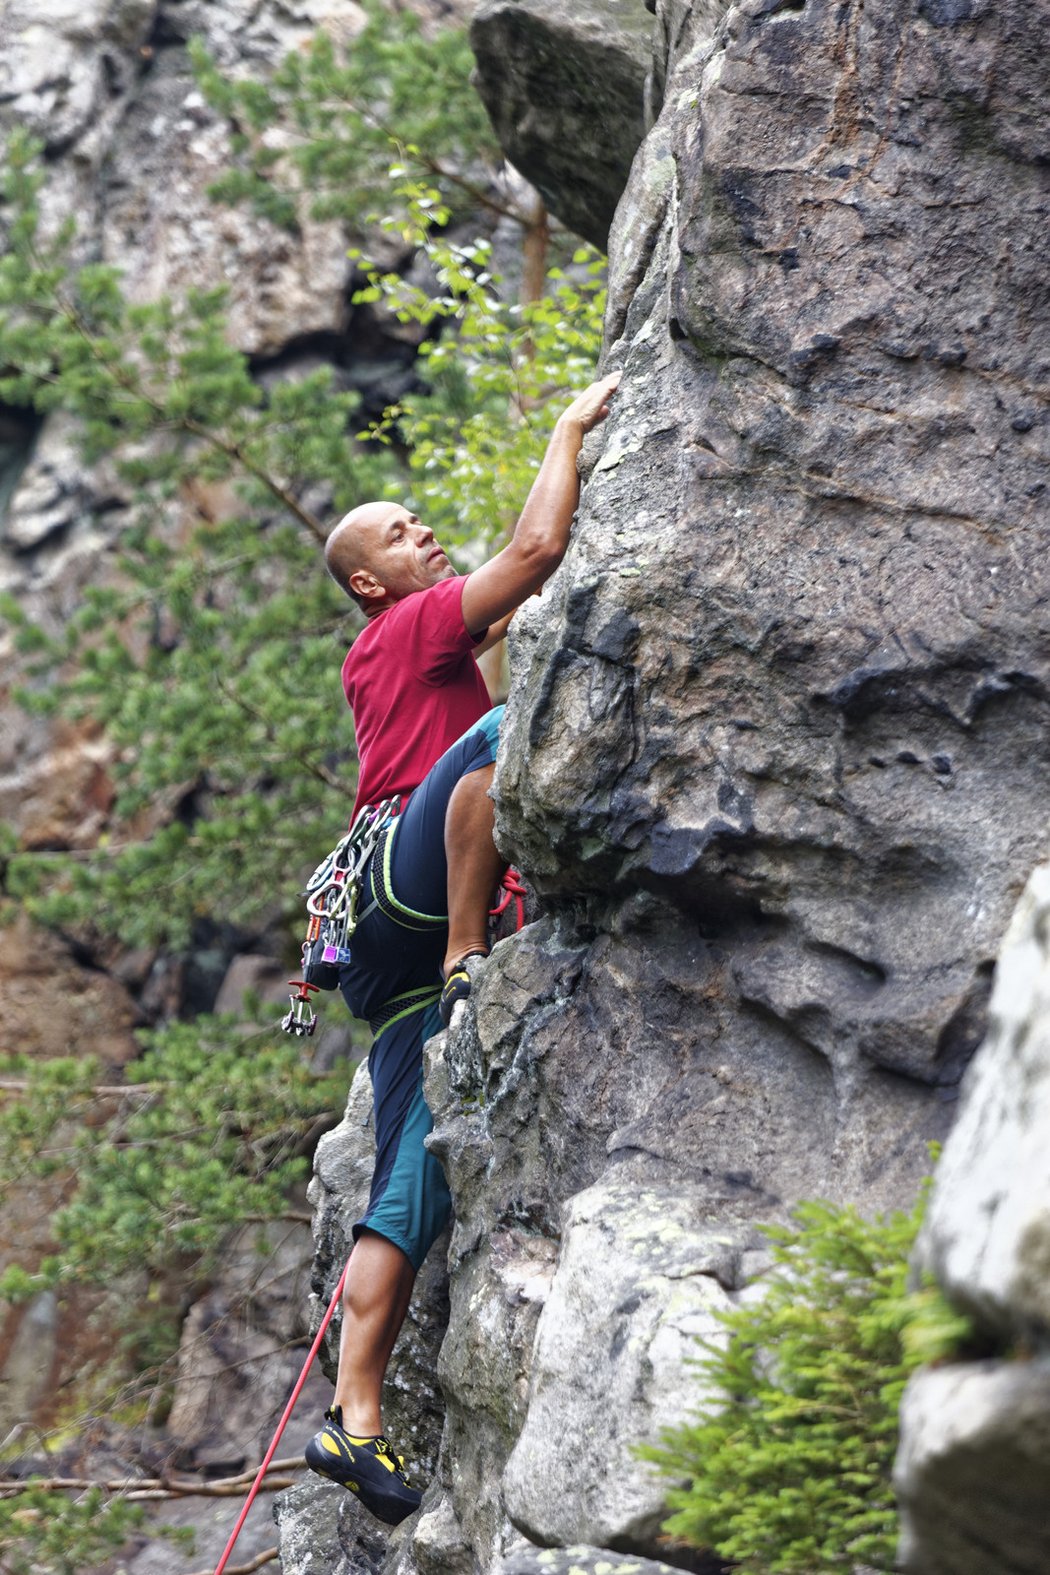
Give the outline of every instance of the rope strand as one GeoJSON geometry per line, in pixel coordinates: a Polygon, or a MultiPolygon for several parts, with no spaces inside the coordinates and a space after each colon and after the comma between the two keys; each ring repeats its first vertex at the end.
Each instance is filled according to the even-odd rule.
{"type": "Polygon", "coordinates": [[[303,1367],[279,1422],[275,1433],[259,1468],[233,1530],[213,1575],[222,1575],[281,1438],[306,1379],[310,1368],[333,1316],[342,1294],[349,1266],[348,1260],[326,1312],[322,1320],[303,1367]]]}

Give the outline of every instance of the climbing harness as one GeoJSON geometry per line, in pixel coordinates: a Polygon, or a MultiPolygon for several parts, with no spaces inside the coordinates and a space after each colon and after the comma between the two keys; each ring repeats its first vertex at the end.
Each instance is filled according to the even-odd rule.
{"type": "Polygon", "coordinates": [[[282,1021],[283,1030],[299,1037],[313,1035],[318,1018],[310,1003],[313,992],[338,988],[340,967],[350,960],[349,943],[359,920],[358,908],[364,872],[382,834],[398,814],[402,803],[398,795],[375,806],[363,805],[345,836],[317,867],[306,886],[308,925],[302,949],[302,978],[290,981],[290,1009],[282,1021]]]}

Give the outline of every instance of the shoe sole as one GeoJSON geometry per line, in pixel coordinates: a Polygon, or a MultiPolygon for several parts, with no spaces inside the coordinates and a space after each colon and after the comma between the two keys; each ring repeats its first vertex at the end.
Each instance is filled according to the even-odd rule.
{"type": "Polygon", "coordinates": [[[366,1510],[385,1524],[397,1525],[419,1509],[421,1498],[409,1503],[374,1498],[370,1488],[345,1476],[336,1476],[322,1464],[311,1458],[308,1450],[306,1458],[307,1465],[314,1473],[352,1492],[366,1510]]]}

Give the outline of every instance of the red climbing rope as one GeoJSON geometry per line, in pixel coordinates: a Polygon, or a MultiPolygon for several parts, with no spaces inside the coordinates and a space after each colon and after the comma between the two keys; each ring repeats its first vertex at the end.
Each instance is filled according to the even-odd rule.
{"type": "Polygon", "coordinates": [[[501,895],[495,907],[490,910],[490,918],[497,919],[505,913],[513,900],[516,905],[516,917],[515,930],[520,932],[525,922],[524,902],[527,895],[527,890],[518,871],[512,867],[508,867],[503,877],[499,888],[501,895]]]}
{"type": "Polygon", "coordinates": [[[215,1570],[213,1575],[222,1575],[252,1505],[306,1380],[308,1373],[341,1297],[349,1266],[348,1262],[343,1271],[331,1301],[320,1325],[310,1350],[274,1435],[260,1466],[234,1528],[215,1570]]]}

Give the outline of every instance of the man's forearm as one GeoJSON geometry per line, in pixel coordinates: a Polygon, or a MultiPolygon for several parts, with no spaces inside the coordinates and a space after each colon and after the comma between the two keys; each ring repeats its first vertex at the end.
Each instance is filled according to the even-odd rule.
{"type": "Polygon", "coordinates": [[[557,421],[540,468],[531,488],[512,538],[516,546],[528,553],[560,561],[566,550],[573,517],[579,502],[579,482],[577,460],[583,442],[584,430],[581,422],[570,414],[563,414],[557,421]]]}
{"type": "Polygon", "coordinates": [[[576,398],[556,423],[543,460],[508,546],[468,577],[463,593],[463,618],[470,632],[479,634],[539,590],[565,555],[574,513],[579,500],[579,482],[576,464],[584,436],[609,414],[608,402],[620,381],[618,372],[596,382],[576,398]]]}

